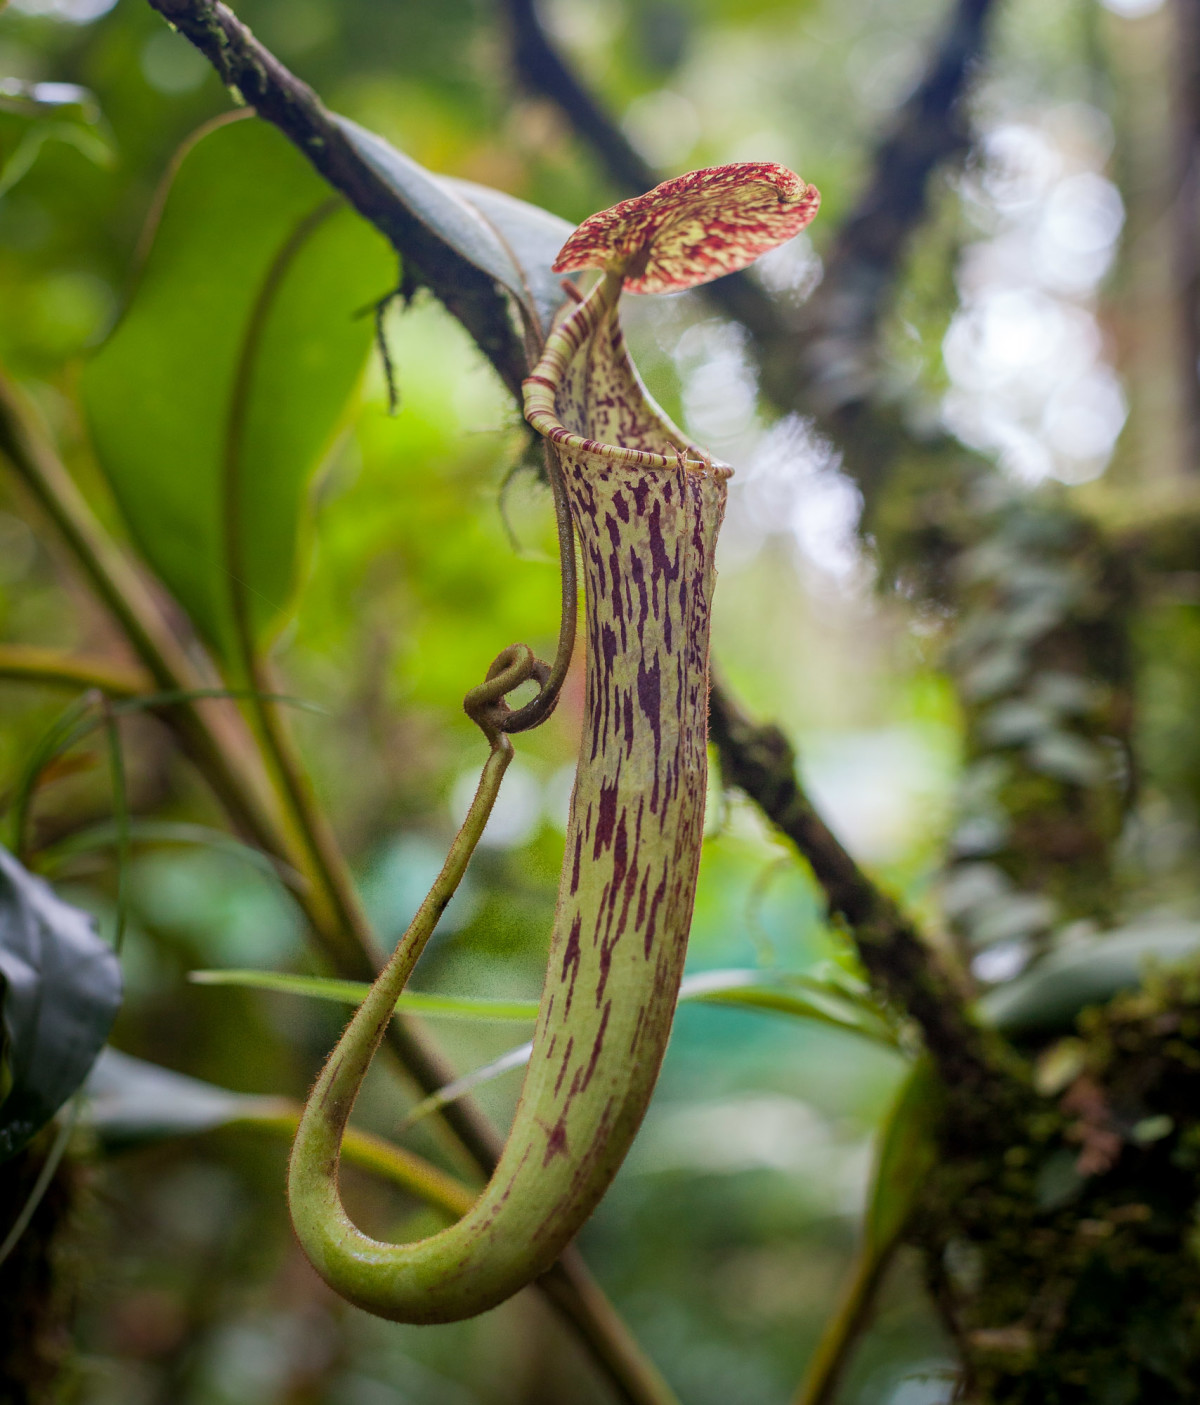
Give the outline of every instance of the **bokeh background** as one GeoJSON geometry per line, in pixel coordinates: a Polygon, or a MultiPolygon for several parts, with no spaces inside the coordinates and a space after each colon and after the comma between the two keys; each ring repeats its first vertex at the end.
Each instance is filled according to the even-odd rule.
{"type": "MultiPolygon", "coordinates": [[[[889,287],[869,394],[911,445],[938,438],[986,465],[994,506],[1033,498],[1124,526],[1187,503],[1169,214],[1175,194],[1169,82],[1174,15],[1153,0],[1009,0],[997,5],[969,90],[966,149],[931,178],[928,208],[889,287]]],[[[460,699],[500,647],[519,638],[548,653],[558,622],[551,510],[509,398],[464,333],[430,297],[385,321],[401,405],[391,417],[381,359],[372,357],[354,420],[317,482],[298,604],[276,650],[288,691],[319,706],[292,719],[382,937],[397,938],[436,871],[482,760],[460,699]]],[[[931,925],[944,924],[946,851],[968,856],[987,815],[961,698],[944,665],[951,609],[909,580],[827,427],[763,397],[746,330],[692,293],[625,302],[630,344],[653,390],[696,439],[737,466],[720,552],[713,656],[741,698],[796,739],[809,789],[851,852],[931,925]]],[[[903,1067],[899,1057],[854,1036],[772,1014],[697,1007],[682,1009],[653,1106],[630,1159],[580,1241],[595,1272],[688,1405],[774,1405],[789,1398],[850,1264],[877,1126],[903,1067]]],[[[258,1132],[231,1129],[88,1160],[71,1267],[79,1304],[63,1398],[102,1405],[525,1405],[605,1398],[558,1322],[528,1293],[475,1322],[421,1330],[374,1321],[325,1292],[291,1240],[281,1190],[287,1145],[258,1132]]],[[[785,309],[819,295],[827,252],[953,13],[939,0],[544,0],[539,21],[643,160],[662,174],[738,159],[778,159],[821,187],[823,210],[811,230],[764,260],[752,276],[785,309]]],[[[0,18],[0,83],[76,83],[94,95],[95,113],[46,136],[27,174],[0,195],[0,362],[33,393],[100,511],[116,519],[89,460],[74,396],[77,374],[122,307],[155,190],[183,138],[231,104],[203,59],[140,0],[12,0],[0,18]]],[[[576,221],[626,193],[554,104],[516,79],[505,9],[477,0],[244,0],[238,14],[327,101],[434,169],[503,188],[576,221]]],[[[111,1042],[121,1050],[238,1091],[302,1096],[343,1016],[294,996],[188,984],[190,969],[239,966],[312,971],[299,921],[277,882],[238,853],[198,844],[138,843],[129,877],[128,994],[111,1042]]],[[[422,989],[536,996],[550,924],[582,697],[578,673],[551,723],[523,739],[482,848],[417,974],[422,989]]],[[[1200,660],[1196,576],[1178,572],[1136,618],[1133,671],[1148,683],[1137,726],[1143,771],[1127,881],[1187,905],[1200,759],[1186,726],[1200,660]]],[[[714,784],[688,967],[813,967],[842,951],[808,873],[745,802],[714,784]]],[[[0,634],[6,641],[103,652],[114,647],[108,624],[25,505],[0,478],[0,634]]],[[[855,1405],[932,1405],[949,1397],[947,1350],[912,1263],[896,1262],[840,1398],[855,1405]]],[[[111,853],[65,842],[107,815],[105,775],[85,765],[43,788],[36,814],[44,869],[64,893],[111,924],[116,887],[111,853]]],[[[155,722],[125,723],[134,808],[146,816],[219,825],[209,799],[155,722]]],[[[1049,919],[992,886],[990,935],[975,944],[982,979],[1015,973],[1049,919]]],[[[49,689],[0,688],[0,779],[12,776],[64,701],[49,689]]],[[[435,1034],[458,1070],[472,1069],[525,1038],[522,1027],[439,1023],[435,1034]]],[[[415,1204],[355,1179],[362,1214],[400,1235],[433,1223],[415,1204]]],[[[363,1124],[396,1136],[405,1102],[384,1077],[368,1086],[363,1124]]],[[[479,1091],[498,1120],[512,1110],[520,1074],[507,1073],[479,1091]]],[[[16,155],[25,129],[0,110],[0,163],[16,155]]],[[[445,1151],[422,1124],[405,1136],[430,1156],[445,1151]]]]}

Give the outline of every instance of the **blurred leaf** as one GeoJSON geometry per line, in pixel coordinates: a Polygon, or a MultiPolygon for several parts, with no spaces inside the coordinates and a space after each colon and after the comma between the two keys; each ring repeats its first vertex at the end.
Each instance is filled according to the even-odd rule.
{"type": "Polygon", "coordinates": [[[829,1405],[836,1395],[851,1350],[864,1329],[879,1283],[911,1212],[916,1194],[938,1158],[934,1132],[941,1105],[941,1087],[928,1060],[922,1059],[912,1066],[899,1086],[890,1111],[880,1133],[864,1219],[862,1240],[851,1272],[813,1350],[795,1405],[829,1405]]]}
{"type": "Polygon", "coordinates": [[[229,658],[237,655],[235,610],[243,608],[250,633],[258,636],[278,620],[292,590],[304,493],[343,419],[372,341],[373,321],[360,312],[387,292],[395,280],[394,255],[379,234],[338,201],[287,141],[267,124],[247,119],[210,127],[186,146],[175,171],[138,287],[123,320],[84,372],[80,387],[96,450],[139,548],[207,637],[229,658]]]}
{"type": "Polygon", "coordinates": [[[486,1064],[441,1087],[417,1104],[406,1116],[401,1125],[406,1128],[441,1109],[477,1088],[509,1071],[523,1067],[528,1063],[532,1053],[532,1042],[527,1042],[508,1051],[486,1064]]]}
{"type": "Polygon", "coordinates": [[[856,997],[847,982],[822,980],[791,972],[748,969],[704,972],[685,977],[680,988],[679,1002],[704,1002],[767,1010],[825,1023],[889,1045],[896,1043],[894,1034],[869,997],[856,997]]]}
{"type": "Polygon", "coordinates": [[[104,132],[99,110],[93,95],[86,89],[68,83],[27,83],[14,79],[3,79],[0,86],[0,197],[6,194],[29,172],[46,142],[56,141],[73,146],[97,166],[112,166],[114,154],[111,144],[104,132]]]}
{"type": "Polygon", "coordinates": [[[334,117],[361,157],[382,177],[411,213],[458,253],[514,294],[545,335],[555,311],[565,302],[560,276],[551,272],[551,265],[573,228],[564,220],[538,207],[498,191],[467,181],[433,174],[381,138],[346,118],[334,117]]]}
{"type": "MultiPolygon", "coordinates": [[[[118,1150],[141,1143],[192,1135],[231,1125],[251,1126],[291,1139],[302,1114],[301,1105],[286,1098],[240,1094],[105,1047],[85,1085],[84,1120],[108,1150],[118,1150]]],[[[467,1188],[410,1152],[356,1128],[348,1128],[342,1143],[343,1159],[395,1183],[454,1218],[466,1212],[475,1197],[467,1188]]]]}
{"type": "Polygon", "coordinates": [[[1010,1038],[1070,1032],[1079,1013],[1086,1007],[1107,1002],[1117,994],[1140,985],[1149,964],[1179,964],[1200,953],[1200,924],[1159,920],[1131,924],[1098,938],[1075,942],[1050,953],[1025,974],[988,992],[977,1004],[981,1014],[1010,1038]]]}
{"type": "Polygon", "coordinates": [[[4,1044],[3,1094],[0,1104],[0,1161],[13,1156],[51,1118],[84,1080],[108,1034],[121,1001],[121,975],[115,952],[96,934],[90,916],[60,900],[43,881],[27,872],[7,851],[0,847],[0,967],[4,1044]]]}
{"type": "MultiPolygon", "coordinates": [[[[684,977],[680,990],[679,1001],[724,1004],[794,1015],[832,1025],[892,1045],[896,1042],[886,1023],[867,1000],[855,1000],[842,984],[820,983],[797,974],[748,969],[704,972],[684,977]]],[[[198,984],[247,986],[347,1003],[360,1004],[370,987],[366,983],[272,972],[234,969],[191,971],[189,979],[198,984]]],[[[406,991],[396,1004],[399,1010],[436,1018],[533,1022],[538,1014],[537,1000],[507,1000],[406,991]]]]}
{"type": "Polygon", "coordinates": [[[931,1064],[924,1058],[915,1063],[902,1083],[882,1132],[864,1220],[864,1251],[875,1258],[886,1252],[903,1229],[917,1192],[937,1160],[935,1133],[941,1106],[941,1086],[931,1064]]]}
{"type": "MultiPolygon", "coordinates": [[[[189,973],[189,980],[197,984],[245,986],[357,1005],[362,1002],[370,988],[367,983],[328,978],[310,977],[265,971],[239,970],[200,970],[189,973]]],[[[396,1009],[428,1017],[493,1021],[533,1021],[537,1015],[539,1003],[535,1000],[499,1000],[476,997],[459,997],[406,990],[399,998],[396,1009]]]]}
{"type": "Polygon", "coordinates": [[[86,1105],[84,1119],[107,1145],[113,1146],[202,1132],[237,1121],[249,1111],[279,1104],[280,1100],[240,1094],[169,1070],[110,1048],[103,1048],[85,1084],[86,1105]]]}
{"type": "MultiPolygon", "coordinates": [[[[222,830],[196,823],[130,818],[127,827],[127,838],[133,846],[177,845],[200,846],[234,855],[259,871],[273,877],[280,876],[281,861],[273,859],[222,830]]],[[[38,850],[38,870],[53,872],[66,860],[76,855],[120,845],[120,827],[115,820],[107,820],[76,831],[53,844],[38,850]]],[[[288,876],[299,882],[297,874],[292,873],[288,876]]]]}
{"type": "MultiPolygon", "coordinates": [[[[17,855],[27,857],[25,843],[30,811],[38,788],[44,779],[51,779],[55,774],[64,775],[80,768],[79,764],[67,765],[63,760],[72,747],[85,738],[98,724],[95,715],[96,695],[88,693],[73,699],[29,750],[14,784],[9,802],[11,844],[17,855]]],[[[94,764],[91,758],[87,758],[86,765],[94,764]]]]}

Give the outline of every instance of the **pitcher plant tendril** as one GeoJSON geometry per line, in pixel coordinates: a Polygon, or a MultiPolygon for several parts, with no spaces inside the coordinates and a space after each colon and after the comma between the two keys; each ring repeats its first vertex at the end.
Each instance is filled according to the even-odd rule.
{"type": "Polygon", "coordinates": [[[586,695],[582,736],[547,974],[521,1099],[497,1170],[469,1212],[449,1228],[416,1243],[387,1245],[364,1234],[347,1218],[338,1189],[339,1148],[357,1092],[403,987],[465,869],[512,753],[513,713],[503,699],[530,677],[546,688],[551,672],[522,645],[505,650],[465,706],[492,746],[478,792],[436,883],[315,1083],[295,1140],[289,1175],[289,1201],[298,1238],[323,1279],[352,1303],[392,1320],[426,1323],[469,1317],[501,1302],[551,1267],[610,1185],[645,1113],[667,1043],[682,973],[702,841],[706,770],[709,629],[716,543],[730,470],[688,440],[653,402],[627,356],[617,313],[621,290],[656,292],[686,288],[739,268],[805,227],[817,212],[818,193],[781,166],[743,163],[684,175],[588,219],[567,241],[554,270],[602,269],[588,297],[569,305],[524,386],[526,419],[550,444],[580,546],[585,590],[586,695]]]}

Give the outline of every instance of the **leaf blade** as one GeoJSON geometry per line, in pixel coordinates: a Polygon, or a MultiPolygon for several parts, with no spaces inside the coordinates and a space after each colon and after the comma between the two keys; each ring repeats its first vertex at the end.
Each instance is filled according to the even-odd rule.
{"type": "MultiPolygon", "coordinates": [[[[266,971],[234,970],[202,970],[189,972],[189,980],[200,985],[249,987],[355,1005],[361,1004],[370,987],[367,983],[266,971]]],[[[501,1000],[482,997],[454,996],[405,990],[397,1004],[397,1009],[409,1013],[436,1018],[510,1022],[535,1020],[539,1004],[532,1000],[501,1000]]]]}
{"type": "Polygon", "coordinates": [[[330,198],[328,189],[279,133],[262,123],[236,120],[206,130],[186,148],[175,170],[137,289],[116,330],[83,371],[80,393],[97,455],[138,548],[209,641],[228,657],[235,653],[233,585],[245,590],[251,627],[261,635],[279,617],[295,580],[298,526],[308,483],[331,443],[372,343],[371,319],[352,316],[394,282],[394,256],[382,237],[344,206],[312,225],[280,273],[280,256],[330,198]],[[231,560],[230,521],[236,523],[240,560],[231,560]],[[274,275],[266,307],[258,306],[274,275]]]}

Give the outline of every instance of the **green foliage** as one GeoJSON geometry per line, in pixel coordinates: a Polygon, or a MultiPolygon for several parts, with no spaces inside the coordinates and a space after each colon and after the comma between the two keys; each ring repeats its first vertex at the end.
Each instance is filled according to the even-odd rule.
{"type": "Polygon", "coordinates": [[[113,152],[92,94],[74,84],[25,84],[9,79],[0,79],[0,198],[9,192],[30,170],[46,142],[61,142],[73,147],[95,164],[105,167],[112,165],[113,152]]]}
{"type": "MultiPolygon", "coordinates": [[[[686,975],[680,987],[679,1002],[726,1005],[785,1014],[822,1023],[892,1046],[893,1035],[866,992],[834,978],[780,971],[716,970],[686,975]]],[[[365,983],[253,970],[202,970],[189,973],[195,984],[249,987],[359,1005],[370,988],[365,983]]],[[[396,1009],[435,1018],[495,1021],[532,1021],[537,1017],[537,1001],[506,1000],[405,990],[397,1002],[396,1009]]]]}
{"type": "Polygon", "coordinates": [[[918,1060],[902,1082],[881,1133],[875,1167],[864,1220],[864,1254],[875,1260],[888,1251],[902,1232],[913,1205],[938,1156],[935,1136],[942,1095],[936,1075],[927,1059],[918,1060]]]}
{"type": "Polygon", "coordinates": [[[85,1084],[84,1120],[110,1149],[165,1138],[194,1135],[252,1117],[270,1105],[272,1100],[239,1093],[167,1069],[107,1047],[100,1054],[85,1084]]]}
{"type": "Polygon", "coordinates": [[[981,1012],[1009,1037],[1024,1038],[1069,1033],[1079,1013],[1089,1006],[1103,1004],[1121,992],[1136,988],[1154,965],[1173,965],[1193,959],[1200,948],[1200,923],[1147,918],[1099,937],[1066,944],[1039,961],[1028,973],[989,992],[980,1002],[981,1012]]]}
{"type": "Polygon", "coordinates": [[[83,373],[81,388],[96,451],[141,552],[226,659],[237,657],[240,615],[250,636],[260,637],[279,623],[293,589],[304,501],[312,477],[341,425],[373,336],[370,305],[387,293],[395,278],[394,261],[381,237],[337,200],[285,140],[265,124],[238,120],[205,131],[186,148],[175,172],[132,303],[113,335],[83,373]]]}
{"type": "MultiPolygon", "coordinates": [[[[190,972],[189,979],[199,985],[239,986],[307,996],[335,1002],[359,1005],[370,988],[366,983],[252,970],[201,970],[190,972]]],[[[434,1018],[494,1021],[532,1021],[537,1015],[537,1001],[505,1000],[404,991],[395,1006],[399,1010],[434,1018]]]]}

